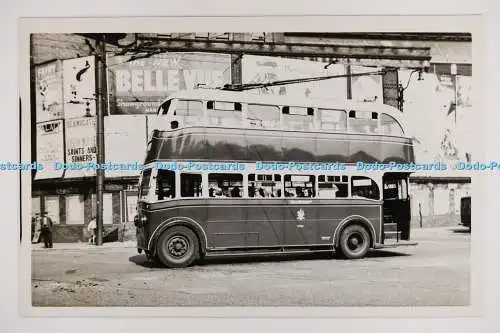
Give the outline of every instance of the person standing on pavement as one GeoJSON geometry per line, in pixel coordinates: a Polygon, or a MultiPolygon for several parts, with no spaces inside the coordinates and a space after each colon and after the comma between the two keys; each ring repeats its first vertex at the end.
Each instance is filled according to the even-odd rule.
{"type": "Polygon", "coordinates": [[[32,243],[34,243],[36,244],[40,242],[41,230],[40,217],[40,213],[36,213],[32,220],[32,243]]]}
{"type": "Polygon", "coordinates": [[[47,212],[42,212],[41,215],[41,235],[44,241],[45,248],[52,248],[53,246],[52,238],[53,228],[53,222],[51,218],[47,216],[47,212]]]}
{"type": "Polygon", "coordinates": [[[97,230],[96,219],[94,216],[89,223],[87,229],[88,229],[89,237],[89,244],[95,245],[96,241],[96,234],[97,230]]]}

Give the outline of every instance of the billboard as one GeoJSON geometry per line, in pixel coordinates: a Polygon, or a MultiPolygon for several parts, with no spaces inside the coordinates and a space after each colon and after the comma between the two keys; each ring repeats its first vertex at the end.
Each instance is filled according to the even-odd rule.
{"type": "Polygon", "coordinates": [[[160,102],[173,92],[192,89],[199,84],[203,84],[208,87],[219,87],[231,82],[231,56],[226,54],[194,53],[165,53],[152,56],[148,58],[132,60],[130,56],[120,56],[108,57],[108,81],[110,113],[118,115],[122,114],[155,114],[160,102]]]}
{"type": "MultiPolygon", "coordinates": [[[[470,97],[467,97],[465,91],[470,91],[470,85],[463,84],[464,88],[457,87],[457,99],[458,109],[455,105],[455,91],[454,78],[449,75],[438,75],[431,73],[424,73],[421,81],[417,80],[414,74],[404,94],[404,112],[410,132],[415,139],[415,155],[417,162],[441,161],[445,163],[460,160],[467,161],[473,156],[474,142],[472,134],[474,131],[470,97]],[[464,91],[462,98],[458,93],[459,89],[464,91]],[[455,123],[455,110],[457,110],[456,119],[455,123]],[[460,98],[464,99],[462,103],[460,98]]],[[[407,83],[411,71],[402,70],[398,73],[400,82],[407,83]]],[[[467,79],[458,78],[456,82],[467,82],[467,79]]]]}
{"type": "MultiPolygon", "coordinates": [[[[382,75],[365,75],[361,76],[351,76],[351,84],[352,100],[358,102],[370,102],[383,103],[383,92],[382,75]]],[[[351,74],[360,74],[364,73],[380,71],[382,69],[380,68],[357,66],[351,66],[351,74]]]]}
{"type": "MultiPolygon", "coordinates": [[[[332,64],[325,69],[326,63],[294,59],[282,58],[263,56],[244,55],[242,58],[242,84],[257,83],[261,83],[285,80],[345,74],[345,69],[344,65],[338,64],[332,64]]],[[[345,77],[304,83],[301,83],[250,90],[250,92],[261,94],[278,95],[311,98],[342,99],[346,99],[347,95],[347,81],[345,77]]]]}
{"type": "MultiPolygon", "coordinates": [[[[97,158],[96,154],[97,150],[96,145],[96,117],[84,117],[82,118],[66,119],[66,163],[76,163],[83,164],[88,162],[93,163],[97,163],[97,158]]],[[[83,169],[76,169],[66,170],[64,176],[66,178],[84,177],[95,176],[95,170],[88,168],[83,169]]]]}
{"type": "Polygon", "coordinates": [[[144,161],[147,142],[146,121],[146,117],[141,115],[112,115],[105,118],[104,127],[105,125],[105,155],[106,161],[117,166],[105,171],[106,177],[112,177],[139,176],[140,170],[136,166],[136,162],[141,165],[144,161]],[[118,164],[124,164],[119,167],[118,164]]]}
{"type": "Polygon", "coordinates": [[[95,59],[92,55],[88,57],[84,57],[66,60],[63,61],[63,72],[64,110],[65,118],[68,119],[84,117],[92,117],[96,115],[95,76],[95,59]]]}
{"type": "Polygon", "coordinates": [[[43,179],[58,178],[63,177],[63,170],[56,170],[54,167],[55,162],[64,162],[64,145],[60,143],[64,141],[63,120],[55,120],[51,121],[36,124],[36,150],[37,162],[41,163],[45,169],[37,170],[35,176],[35,180],[43,179]]]}
{"type": "Polygon", "coordinates": [[[43,122],[63,118],[63,89],[62,66],[62,62],[58,60],[42,65],[36,66],[35,69],[35,91],[36,95],[35,99],[36,117],[36,122],[43,122]]]}

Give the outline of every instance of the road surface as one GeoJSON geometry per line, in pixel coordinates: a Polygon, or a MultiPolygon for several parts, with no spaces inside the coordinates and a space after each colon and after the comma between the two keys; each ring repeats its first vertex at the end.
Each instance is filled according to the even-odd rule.
{"type": "Polygon", "coordinates": [[[212,259],[190,268],[177,270],[156,267],[132,247],[96,247],[84,245],[63,248],[56,243],[53,249],[41,249],[39,244],[34,245],[32,252],[32,306],[439,306],[470,305],[470,235],[464,228],[449,228],[419,229],[413,231],[413,240],[419,242],[418,246],[370,252],[367,258],[355,261],[334,259],[329,254],[296,255],[283,257],[241,259],[212,259]]]}

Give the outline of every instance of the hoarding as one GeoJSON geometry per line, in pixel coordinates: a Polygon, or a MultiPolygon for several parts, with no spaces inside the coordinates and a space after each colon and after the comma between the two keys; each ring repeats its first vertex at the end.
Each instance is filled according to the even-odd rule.
{"type": "Polygon", "coordinates": [[[64,146],[62,143],[64,139],[63,120],[54,120],[52,121],[44,122],[36,124],[36,150],[37,162],[42,164],[44,168],[36,171],[35,180],[43,179],[58,178],[63,177],[63,169],[57,170],[53,167],[55,163],[64,161],[64,146]]]}
{"type": "Polygon", "coordinates": [[[141,115],[112,115],[105,118],[105,157],[107,163],[116,164],[110,169],[104,171],[107,178],[114,177],[120,177],[133,176],[138,177],[140,172],[136,165],[144,162],[145,153],[147,144],[146,121],[146,117],[141,115]]]}
{"type": "MultiPolygon", "coordinates": [[[[66,125],[66,164],[76,163],[83,165],[86,163],[97,163],[96,152],[96,117],[84,117],[82,118],[67,119],[65,123],[66,125]]],[[[84,168],[82,169],[69,169],[65,171],[64,177],[67,178],[84,177],[95,176],[96,172],[90,168],[84,168]]]]}
{"type": "Polygon", "coordinates": [[[129,61],[131,56],[122,56],[108,57],[108,81],[110,110],[111,114],[155,114],[160,104],[169,94],[177,91],[190,90],[201,84],[207,87],[219,87],[231,82],[231,55],[223,54],[197,53],[163,53],[146,58],[129,61]]]}
{"type": "Polygon", "coordinates": [[[35,67],[35,71],[36,75],[35,80],[35,91],[36,95],[35,99],[36,109],[36,122],[43,122],[63,118],[63,89],[62,66],[61,61],[54,61],[49,63],[35,67]]]}
{"type": "MultiPolygon", "coordinates": [[[[423,73],[423,80],[417,80],[415,75],[410,79],[408,87],[404,92],[404,112],[411,135],[415,138],[415,157],[417,162],[440,161],[449,163],[459,160],[469,160],[473,154],[474,142],[472,134],[474,130],[474,126],[471,109],[471,99],[466,97],[465,91],[471,91],[464,82],[463,103],[457,98],[458,110],[455,105],[455,91],[454,78],[450,75],[438,75],[430,73],[423,73]],[[457,110],[456,118],[455,122],[455,110],[457,110]]],[[[411,71],[400,70],[398,74],[400,83],[407,84],[411,71]]],[[[464,78],[463,82],[468,81],[464,78]]]]}
{"type": "MultiPolygon", "coordinates": [[[[331,64],[325,69],[326,63],[312,61],[293,59],[262,56],[244,55],[242,58],[242,84],[258,83],[262,83],[292,79],[296,79],[345,74],[345,66],[338,64],[331,64]]],[[[249,92],[260,94],[291,96],[297,97],[314,98],[339,99],[346,99],[347,95],[347,81],[345,77],[302,83],[301,83],[250,90],[249,92]]]]}
{"type": "MultiPolygon", "coordinates": [[[[382,75],[364,75],[362,76],[351,76],[351,84],[352,100],[358,102],[368,102],[383,103],[383,92],[382,75]]],[[[351,74],[359,74],[379,71],[381,68],[368,67],[358,66],[351,66],[351,74]]]]}
{"type": "Polygon", "coordinates": [[[84,57],[66,60],[63,61],[64,113],[66,119],[85,117],[92,117],[96,115],[95,76],[95,59],[92,55],[88,57],[84,57]]]}

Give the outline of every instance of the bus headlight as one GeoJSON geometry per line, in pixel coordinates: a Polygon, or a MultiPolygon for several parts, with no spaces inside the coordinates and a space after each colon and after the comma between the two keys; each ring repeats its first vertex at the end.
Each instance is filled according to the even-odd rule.
{"type": "Polygon", "coordinates": [[[140,227],[146,224],[147,222],[147,217],[143,215],[139,217],[137,214],[134,218],[134,224],[136,227],[140,227]]]}

